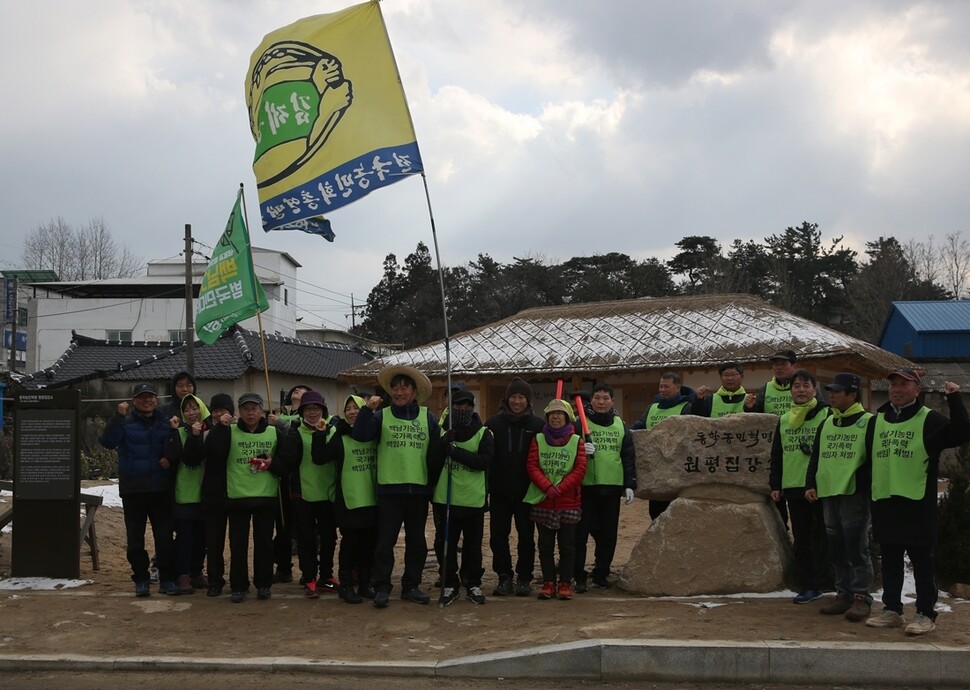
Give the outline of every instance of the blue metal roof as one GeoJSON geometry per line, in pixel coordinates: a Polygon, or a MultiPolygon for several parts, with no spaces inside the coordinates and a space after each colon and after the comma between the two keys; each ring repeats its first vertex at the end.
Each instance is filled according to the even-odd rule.
{"type": "Polygon", "coordinates": [[[958,301],[902,301],[894,302],[893,306],[912,326],[916,332],[965,332],[970,331],[970,300],[958,301]]]}

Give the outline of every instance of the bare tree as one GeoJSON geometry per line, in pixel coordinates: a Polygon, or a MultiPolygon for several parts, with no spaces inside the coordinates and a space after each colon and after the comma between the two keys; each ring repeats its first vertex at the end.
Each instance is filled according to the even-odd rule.
{"type": "Polygon", "coordinates": [[[95,280],[117,277],[132,277],[139,273],[142,262],[141,258],[133,254],[127,245],[119,245],[113,237],[110,230],[101,218],[92,219],[86,226],[76,228],[68,223],[60,216],[39,226],[25,237],[21,261],[25,268],[54,270],[60,280],[95,280]]]}
{"type": "Polygon", "coordinates": [[[940,283],[940,269],[937,258],[937,251],[934,243],[935,237],[930,234],[925,241],[910,240],[905,247],[904,251],[906,260],[912,268],[917,279],[933,283],[940,283]]]}
{"type": "Polygon", "coordinates": [[[946,289],[957,299],[970,298],[970,254],[970,241],[962,237],[962,230],[946,235],[943,242],[939,248],[939,262],[942,267],[942,281],[946,289]]]}

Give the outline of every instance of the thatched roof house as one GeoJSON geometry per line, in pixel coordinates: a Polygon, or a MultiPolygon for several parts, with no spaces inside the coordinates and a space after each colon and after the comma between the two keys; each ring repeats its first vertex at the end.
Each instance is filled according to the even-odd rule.
{"type": "MultiPolygon", "coordinates": [[[[606,381],[618,389],[618,408],[628,422],[637,416],[655,393],[660,373],[669,370],[679,371],[688,386],[718,385],[718,364],[734,359],[746,367],[745,387],[754,389],[772,376],[767,358],[778,349],[791,349],[799,354],[799,365],[812,370],[823,382],[841,371],[851,371],[866,379],[884,376],[892,368],[910,364],[904,358],[783,310],[750,295],[723,295],[624,300],[530,309],[500,321],[453,336],[450,340],[452,378],[464,381],[479,394],[479,407],[487,413],[494,411],[510,378],[519,375],[532,383],[540,400],[548,399],[557,379],[566,378],[566,391],[606,381]]],[[[442,340],[359,365],[344,372],[337,378],[365,386],[376,382],[376,372],[386,364],[406,364],[422,370],[442,389],[446,375],[446,347],[442,340]]]]}

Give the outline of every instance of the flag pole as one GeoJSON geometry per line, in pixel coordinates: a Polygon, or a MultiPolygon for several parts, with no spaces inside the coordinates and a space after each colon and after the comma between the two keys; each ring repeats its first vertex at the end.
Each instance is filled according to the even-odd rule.
{"type": "MultiPolygon", "coordinates": [[[[244,191],[244,183],[239,183],[239,194],[242,200],[243,218],[249,240],[247,244],[247,250],[249,254],[250,263],[253,267],[252,273],[253,289],[254,294],[258,294],[257,285],[256,266],[252,254],[252,238],[249,232],[248,217],[248,211],[244,191]]],[[[268,405],[270,405],[271,397],[267,358],[264,332],[261,317],[261,312],[257,311],[257,320],[259,337],[261,348],[265,384],[266,388],[266,400],[268,405]]],[[[272,410],[267,410],[268,414],[272,410]]]]}

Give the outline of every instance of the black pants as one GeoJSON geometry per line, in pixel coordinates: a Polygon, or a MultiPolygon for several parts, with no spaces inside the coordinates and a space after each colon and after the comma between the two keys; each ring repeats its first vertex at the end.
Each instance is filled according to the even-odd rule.
{"type": "Polygon", "coordinates": [[[149,520],[152,526],[155,554],[161,582],[170,582],[175,580],[173,535],[174,527],[171,498],[168,492],[146,492],[122,495],[123,511],[126,531],[127,559],[132,569],[132,581],[137,582],[150,582],[149,557],[145,547],[145,533],[149,520]]]}
{"type": "Polygon", "coordinates": [[[530,517],[531,505],[505,497],[493,495],[490,498],[490,547],[493,556],[492,569],[497,575],[511,577],[513,573],[513,569],[509,539],[514,521],[517,538],[517,558],[515,563],[514,572],[521,581],[532,582],[536,556],[535,533],[535,524],[530,517]]]}
{"type": "Polygon", "coordinates": [[[428,549],[425,534],[429,500],[427,496],[415,494],[383,494],[378,496],[378,536],[374,562],[374,586],[379,591],[391,591],[391,577],[394,566],[394,550],[403,525],[405,533],[405,567],[401,582],[402,589],[406,591],[420,585],[428,549]]]}
{"type": "Polygon", "coordinates": [[[227,508],[221,504],[217,505],[207,504],[205,508],[206,535],[205,533],[207,568],[207,575],[210,586],[222,587],[226,584],[225,577],[225,563],[224,554],[226,539],[228,516],[227,508]]]}
{"type": "Polygon", "coordinates": [[[913,567],[916,592],[916,611],[935,621],[937,616],[935,609],[938,597],[938,588],[935,572],[933,549],[932,545],[904,545],[880,543],[883,586],[883,602],[886,608],[902,615],[903,609],[901,594],[904,578],[904,552],[908,554],[913,567]]]}
{"type": "Polygon", "coordinates": [[[338,578],[341,585],[350,585],[357,584],[363,586],[371,585],[374,561],[374,554],[377,541],[377,524],[363,527],[340,527],[341,536],[339,554],[338,578]]]}
{"type": "MultiPolygon", "coordinates": [[[[484,570],[483,565],[482,544],[484,536],[484,511],[475,511],[452,508],[447,527],[447,557],[442,570],[442,557],[438,558],[442,587],[458,587],[461,583],[468,587],[480,587],[484,570]],[[458,566],[457,552],[459,540],[462,544],[461,567],[458,566]]],[[[443,547],[445,539],[446,505],[434,504],[433,508],[436,526],[440,531],[436,538],[440,537],[443,547]]]]}
{"type": "Polygon", "coordinates": [[[819,580],[815,565],[816,561],[813,545],[816,533],[824,524],[821,512],[821,502],[810,503],[803,498],[787,496],[787,507],[794,542],[793,547],[795,568],[798,585],[801,590],[819,590],[819,580]]]}
{"type": "Polygon", "coordinates": [[[337,540],[336,533],[336,524],[333,501],[308,502],[300,499],[294,501],[299,565],[301,572],[300,582],[304,584],[317,579],[318,571],[320,580],[327,580],[333,577],[334,554],[337,540]]]}
{"type": "Polygon", "coordinates": [[[189,575],[193,577],[201,575],[206,554],[205,531],[205,521],[200,519],[180,518],[175,518],[175,568],[177,575],[189,575]]]}
{"type": "Polygon", "coordinates": [[[228,514],[230,553],[230,586],[232,591],[248,591],[250,584],[248,562],[248,554],[250,527],[252,522],[253,542],[253,582],[258,589],[271,588],[273,577],[273,531],[274,521],[277,510],[271,507],[257,506],[259,507],[229,507],[228,514]]]}
{"type": "Polygon", "coordinates": [[[591,534],[595,542],[594,559],[594,567],[591,574],[593,578],[606,578],[609,574],[616,548],[621,503],[619,497],[584,490],[582,497],[582,510],[580,522],[576,526],[575,565],[574,574],[576,582],[584,582],[588,579],[585,569],[588,539],[591,534]]]}
{"type": "Polygon", "coordinates": [[[289,493],[288,483],[281,480],[280,483],[278,504],[275,513],[274,523],[275,535],[272,542],[273,550],[273,561],[279,570],[288,573],[292,571],[292,535],[295,531],[292,526],[294,522],[294,502],[289,493]]]}
{"type": "Polygon", "coordinates": [[[575,554],[576,524],[562,524],[558,530],[553,530],[538,524],[538,544],[539,558],[543,581],[557,582],[556,557],[556,544],[558,539],[559,563],[558,580],[562,582],[571,582],[574,570],[575,554]]]}

